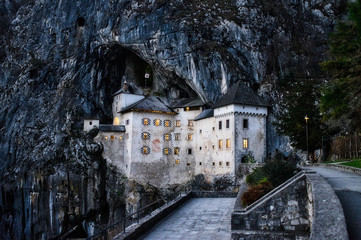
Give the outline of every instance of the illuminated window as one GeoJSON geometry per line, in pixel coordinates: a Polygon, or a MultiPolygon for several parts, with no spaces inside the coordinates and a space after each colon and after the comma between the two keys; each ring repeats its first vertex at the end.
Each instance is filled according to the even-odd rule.
{"type": "Polygon", "coordinates": [[[179,158],[178,160],[177,158],[175,161],[175,164],[179,164],[180,162],[179,158]]]}
{"type": "Polygon", "coordinates": [[[223,129],[222,128],[222,121],[219,121],[219,130],[223,129]]]}
{"type": "Polygon", "coordinates": [[[226,166],[229,167],[230,166],[230,162],[226,162],[226,166]]]}
{"type": "Polygon", "coordinates": [[[243,139],[243,147],[244,149],[248,149],[249,145],[248,139],[243,139]]]}
{"type": "Polygon", "coordinates": [[[244,129],[248,129],[248,124],[249,126],[248,122],[248,119],[243,119],[243,127],[244,129]]]}
{"type": "Polygon", "coordinates": [[[222,166],[222,162],[219,162],[219,166],[222,166]]]}
{"type": "Polygon", "coordinates": [[[179,148],[174,148],[174,155],[179,155],[179,148]]]}
{"type": "Polygon", "coordinates": [[[105,137],[106,141],[108,138],[106,135],[105,137]]]}
{"type": "Polygon", "coordinates": [[[150,125],[150,119],[148,118],[143,118],[142,120],[142,124],[145,125],[150,125]]]}
{"type": "Polygon", "coordinates": [[[122,138],[120,135],[119,139],[121,140],[122,138]]]}
{"type": "Polygon", "coordinates": [[[112,140],[112,142],[115,138],[112,134],[110,138],[112,140]]]}
{"type": "Polygon", "coordinates": [[[180,120],[176,120],[176,127],[180,127],[181,125],[181,121],[180,120]]]}
{"type": "Polygon", "coordinates": [[[164,148],[163,151],[164,156],[165,155],[169,155],[169,154],[171,150],[168,148],[164,148]]]}
{"type": "Polygon", "coordinates": [[[187,136],[187,140],[190,141],[192,141],[192,134],[188,134],[187,136]]]}
{"type": "Polygon", "coordinates": [[[219,148],[222,148],[223,143],[222,140],[219,140],[219,148]]]}
{"type": "Polygon", "coordinates": [[[163,140],[166,141],[170,141],[171,139],[171,134],[164,134],[163,136],[163,140]]]}
{"type": "Polygon", "coordinates": [[[142,147],[141,149],[141,153],[144,154],[149,154],[150,152],[150,148],[148,147],[142,147]]]}
{"type": "Polygon", "coordinates": [[[150,139],[151,135],[151,134],[147,132],[143,132],[141,135],[141,137],[143,140],[147,140],[150,139]]]}
{"type": "Polygon", "coordinates": [[[228,118],[226,121],[226,128],[229,128],[230,126],[230,120],[228,118]]]}
{"type": "Polygon", "coordinates": [[[190,148],[188,149],[187,150],[187,154],[190,155],[192,154],[192,149],[190,148]]]}
{"type": "Polygon", "coordinates": [[[120,121],[118,117],[115,117],[113,123],[113,125],[120,125],[120,121]]]}
{"type": "Polygon", "coordinates": [[[164,126],[167,127],[171,127],[172,123],[170,120],[165,120],[164,122],[164,126]]]}
{"type": "Polygon", "coordinates": [[[154,125],[157,126],[161,126],[162,121],[159,119],[155,119],[153,122],[154,125]]]}
{"type": "Polygon", "coordinates": [[[230,148],[231,144],[230,143],[230,139],[226,139],[226,148],[230,148]]]}
{"type": "Polygon", "coordinates": [[[174,136],[176,141],[178,141],[180,138],[180,134],[179,133],[175,133],[174,136]]]}
{"type": "Polygon", "coordinates": [[[193,120],[188,120],[188,125],[189,127],[193,127],[193,120]]]}
{"type": "Polygon", "coordinates": [[[189,111],[190,109],[191,108],[187,107],[183,109],[186,111],[189,111]]]}

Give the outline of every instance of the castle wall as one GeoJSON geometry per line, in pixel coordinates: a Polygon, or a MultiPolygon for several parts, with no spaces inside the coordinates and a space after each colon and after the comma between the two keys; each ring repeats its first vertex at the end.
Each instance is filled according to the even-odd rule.
{"type": "Polygon", "coordinates": [[[225,116],[216,118],[213,117],[200,120],[196,122],[197,135],[196,140],[196,147],[197,149],[195,157],[196,164],[195,171],[196,174],[203,174],[210,180],[217,175],[230,174],[234,173],[234,124],[234,116],[230,114],[225,116]],[[222,128],[219,130],[219,122],[222,121],[222,128]],[[226,127],[226,120],[230,121],[228,127],[226,127]],[[220,139],[222,141],[221,148],[219,143],[220,139]],[[227,147],[227,140],[229,140],[229,144],[227,147]]]}
{"type": "Polygon", "coordinates": [[[235,155],[235,159],[237,167],[239,163],[241,163],[243,157],[249,155],[253,155],[255,161],[262,163],[266,156],[266,115],[261,115],[242,113],[237,113],[235,118],[236,124],[236,148],[237,150],[235,155]],[[248,119],[248,128],[243,128],[243,123],[244,119],[248,119]],[[243,142],[246,138],[248,141],[248,148],[244,148],[243,142]]]}
{"type": "Polygon", "coordinates": [[[126,134],[123,132],[104,132],[100,131],[94,140],[97,142],[101,142],[103,145],[104,149],[103,154],[103,158],[109,163],[117,167],[120,171],[124,172],[126,163],[125,162],[125,157],[124,152],[125,154],[124,148],[125,150],[126,134]]]}
{"type": "Polygon", "coordinates": [[[266,120],[267,108],[234,105],[230,105],[215,109],[215,117],[193,121],[202,111],[203,109],[187,111],[183,108],[174,109],[177,114],[171,114],[151,112],[135,111],[114,115],[119,118],[119,123],[126,126],[126,133],[112,133],[116,139],[110,140],[111,134],[100,132],[96,139],[103,142],[104,148],[104,157],[122,170],[130,178],[139,182],[148,183],[161,187],[174,184],[184,183],[190,180],[197,174],[204,174],[208,180],[212,181],[215,176],[227,174],[234,175],[238,165],[243,157],[249,154],[253,155],[256,161],[263,162],[266,154],[266,120]],[[243,139],[248,140],[248,149],[243,148],[243,139]],[[154,123],[157,118],[161,121],[159,127],[154,123]],[[244,118],[249,122],[244,129],[244,118]],[[166,120],[170,122],[169,126],[164,125],[166,120]],[[145,132],[148,138],[142,139],[145,132]],[[144,124],[146,118],[149,124],[144,124]],[[167,134],[170,140],[165,139],[167,134]],[[179,126],[176,125],[179,120],[179,126]]]}

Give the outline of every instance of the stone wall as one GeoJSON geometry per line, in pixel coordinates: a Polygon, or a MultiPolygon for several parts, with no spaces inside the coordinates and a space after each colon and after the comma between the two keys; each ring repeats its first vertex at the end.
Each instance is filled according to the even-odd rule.
{"type": "Polygon", "coordinates": [[[241,199],[242,193],[248,188],[245,186],[241,187],[239,191],[232,216],[232,239],[252,240],[273,239],[306,239],[319,240],[334,239],[347,240],[348,236],[346,227],[344,214],[340,203],[331,186],[319,175],[314,172],[301,172],[257,201],[246,208],[241,207],[241,199]]]}
{"type": "MultiPolygon", "coordinates": [[[[295,237],[299,239],[308,239],[310,230],[309,211],[311,201],[308,197],[307,190],[306,177],[302,175],[297,175],[297,177],[292,179],[283,184],[255,203],[245,208],[236,204],[234,213],[232,215],[232,239],[294,239],[295,237]]],[[[240,194],[237,198],[241,198],[240,194]]]]}

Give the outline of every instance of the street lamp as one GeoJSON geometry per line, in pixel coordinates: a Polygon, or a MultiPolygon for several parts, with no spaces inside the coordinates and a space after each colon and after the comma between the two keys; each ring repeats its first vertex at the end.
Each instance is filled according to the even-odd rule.
{"type": "Polygon", "coordinates": [[[308,121],[309,119],[307,115],[305,116],[306,126],[306,139],[307,153],[307,158],[305,159],[309,160],[309,155],[308,140],[308,121]]]}

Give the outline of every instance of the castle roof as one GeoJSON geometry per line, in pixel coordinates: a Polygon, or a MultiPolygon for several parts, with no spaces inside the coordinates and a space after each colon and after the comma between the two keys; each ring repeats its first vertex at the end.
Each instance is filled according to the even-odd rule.
{"type": "Polygon", "coordinates": [[[155,112],[160,113],[177,114],[167,106],[160,98],[153,96],[149,96],[127,107],[120,110],[119,112],[122,113],[130,111],[136,111],[155,112]]]}
{"type": "Polygon", "coordinates": [[[258,95],[249,87],[244,83],[241,81],[239,81],[229,89],[227,93],[222,96],[216,103],[213,108],[217,108],[228,105],[233,104],[249,105],[256,106],[269,106],[269,105],[263,98],[258,95]]]}
{"type": "Polygon", "coordinates": [[[201,112],[202,113],[198,115],[194,120],[196,121],[207,118],[215,116],[214,115],[214,109],[205,109],[205,110],[201,112]]]}
{"type": "Polygon", "coordinates": [[[175,102],[175,105],[174,103],[173,108],[192,107],[201,106],[205,105],[203,101],[199,99],[194,99],[188,98],[186,99],[181,99],[175,102]]]}

